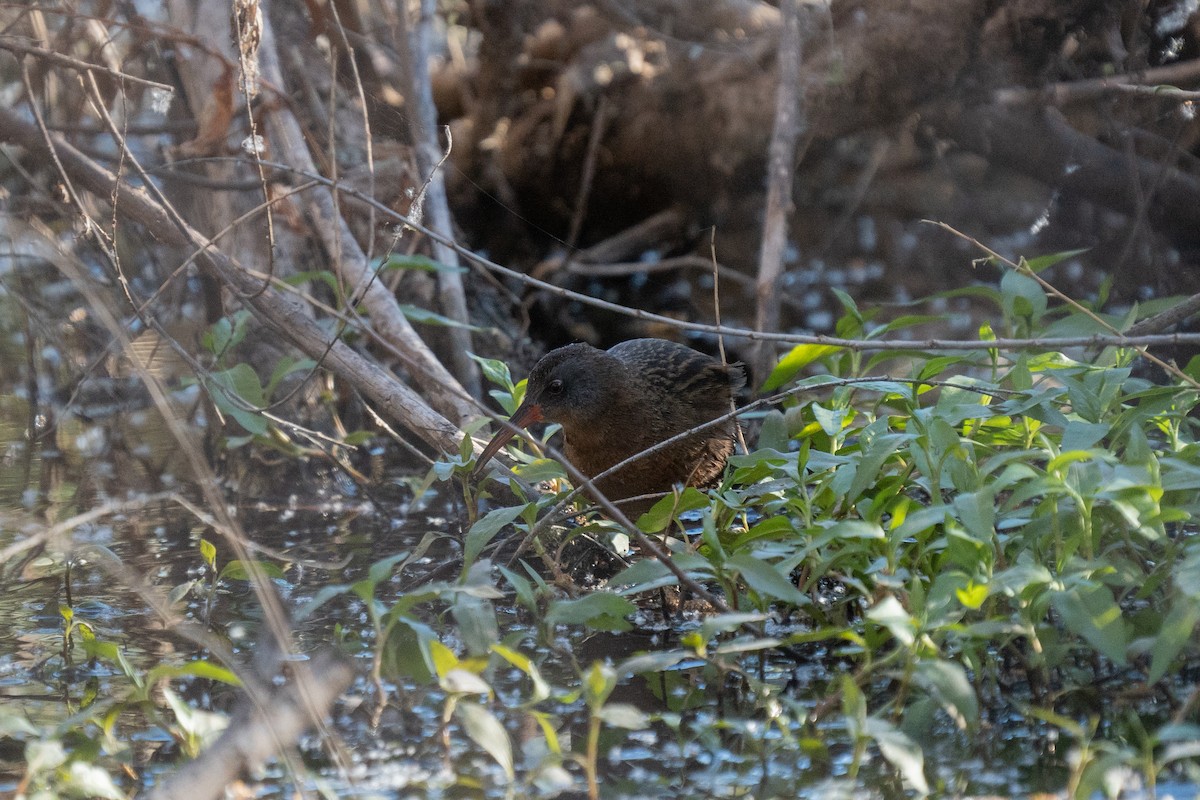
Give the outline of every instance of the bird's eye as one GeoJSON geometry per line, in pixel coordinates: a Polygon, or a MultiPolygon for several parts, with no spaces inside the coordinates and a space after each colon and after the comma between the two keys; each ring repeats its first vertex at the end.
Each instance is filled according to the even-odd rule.
{"type": "Polygon", "coordinates": [[[564,388],[564,382],[560,379],[555,379],[548,384],[546,388],[547,393],[555,395],[561,394],[564,388]]]}

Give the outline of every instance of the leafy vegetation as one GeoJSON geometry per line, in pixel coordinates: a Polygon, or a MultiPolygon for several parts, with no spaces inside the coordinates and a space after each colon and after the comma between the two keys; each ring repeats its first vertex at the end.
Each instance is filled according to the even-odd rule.
{"type": "MultiPolygon", "coordinates": [[[[635,556],[608,572],[573,568],[565,553],[626,547],[628,533],[598,517],[547,524],[548,514],[566,492],[530,495],[514,480],[518,502],[490,503],[495,484],[474,484],[469,450],[434,465],[424,486],[460,484],[472,508],[489,501],[465,529],[455,571],[412,578],[442,535],[433,533],[314,593],[300,619],[337,607],[361,611],[361,626],[337,623],[340,646],[370,662],[376,725],[386,704],[439,707],[434,724],[448,772],[425,783],[525,796],[585,787],[592,797],[640,794],[793,796],[817,791],[935,794],[991,789],[971,765],[1004,763],[1014,742],[1034,751],[1013,767],[1050,771],[1020,784],[1087,798],[1170,779],[1200,779],[1200,727],[1195,724],[1196,625],[1200,620],[1200,549],[1193,520],[1200,511],[1200,463],[1193,368],[1169,378],[1149,374],[1134,350],[999,352],[989,338],[1097,330],[1096,318],[1051,303],[1031,276],[1013,271],[998,289],[973,290],[997,312],[975,351],[877,354],[805,344],[785,355],[766,385],[782,399],[756,413],[757,447],[733,458],[723,485],[706,495],[691,488],[661,500],[638,524],[666,544],[675,568],[722,599],[727,611],[700,607],[665,563],[635,556]]],[[[29,788],[117,796],[93,764],[128,758],[110,735],[117,712],[138,708],[191,752],[211,725],[170,692],[166,711],[149,702],[155,682],[185,676],[233,681],[201,660],[163,674],[143,675],[68,610],[64,655],[79,647],[129,680],[123,697],[83,709],[54,732],[40,731],[12,711],[0,712],[0,734],[24,744],[29,788]]],[[[879,324],[844,295],[839,336],[868,341],[930,321],[915,315],[879,324]]],[[[219,601],[217,584],[246,578],[235,563],[218,572],[215,551],[204,541],[201,553],[212,579],[183,585],[209,608],[219,601]]],[[[498,403],[511,412],[524,392],[501,363],[482,362],[498,403]]],[[[545,457],[515,454],[525,483],[561,485],[562,469],[545,457]]],[[[227,324],[209,337],[214,352],[238,330],[227,324]]]]}

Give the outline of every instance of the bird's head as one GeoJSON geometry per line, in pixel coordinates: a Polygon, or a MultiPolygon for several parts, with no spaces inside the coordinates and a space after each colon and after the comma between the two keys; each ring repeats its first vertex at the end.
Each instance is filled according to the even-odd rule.
{"type": "Polygon", "coordinates": [[[497,433],[478,459],[476,470],[481,469],[515,434],[515,429],[543,420],[560,423],[568,430],[586,425],[595,420],[610,406],[620,362],[609,354],[585,344],[572,344],[550,352],[535,365],[528,378],[524,400],[508,421],[510,426],[497,433]]]}

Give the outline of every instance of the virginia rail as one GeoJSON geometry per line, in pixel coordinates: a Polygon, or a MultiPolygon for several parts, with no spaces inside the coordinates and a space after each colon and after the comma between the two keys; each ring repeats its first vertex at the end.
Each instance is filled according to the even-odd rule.
{"type": "MultiPolygon", "coordinates": [[[[520,428],[542,419],[561,424],[565,439],[563,450],[567,460],[590,478],[649,447],[729,412],[733,395],[745,382],[741,365],[725,365],[711,357],[680,344],[666,340],[647,338],[621,342],[605,352],[586,344],[573,344],[550,351],[534,366],[527,383],[525,399],[508,422],[520,428]]],[[[736,423],[732,421],[700,432],[634,462],[595,482],[596,489],[633,518],[647,510],[656,499],[620,502],[640,495],[668,492],[676,483],[703,488],[716,484],[733,449],[736,423]]],[[[516,434],[507,428],[496,434],[478,459],[478,470],[516,434]]]]}

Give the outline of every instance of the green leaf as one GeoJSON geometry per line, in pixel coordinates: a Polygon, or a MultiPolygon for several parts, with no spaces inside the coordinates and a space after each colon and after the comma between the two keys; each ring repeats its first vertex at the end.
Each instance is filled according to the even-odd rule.
{"type": "Polygon", "coordinates": [[[546,481],[559,479],[565,477],[565,471],[561,463],[553,459],[545,458],[538,458],[527,464],[520,464],[511,468],[514,474],[531,484],[536,484],[546,481]]]}
{"type": "Polygon", "coordinates": [[[737,553],[728,559],[727,565],[737,570],[748,586],[765,597],[786,602],[796,606],[805,606],[810,604],[809,598],[794,585],[787,576],[783,575],[774,565],[746,553],[737,553]]]}
{"type": "Polygon", "coordinates": [[[306,603],[300,606],[294,614],[295,621],[300,622],[306,619],[327,602],[336,597],[349,592],[351,587],[344,585],[328,585],[323,587],[306,603]]]}
{"type": "Polygon", "coordinates": [[[222,357],[232,344],[233,334],[233,322],[227,317],[223,317],[212,324],[202,336],[202,344],[205,349],[218,358],[222,357]]]}
{"type": "Polygon", "coordinates": [[[179,665],[159,664],[147,672],[145,682],[147,687],[152,687],[160,680],[186,676],[196,677],[219,682],[234,686],[240,686],[241,682],[235,673],[224,667],[208,661],[195,661],[179,665]]]}
{"type": "Polygon", "coordinates": [[[613,703],[599,710],[597,715],[605,724],[615,727],[631,730],[641,730],[649,727],[650,721],[648,716],[635,706],[623,703],[613,703]]]}
{"type": "Polygon", "coordinates": [[[423,255],[391,254],[378,267],[382,271],[405,270],[427,272],[450,272],[465,273],[469,270],[464,267],[454,267],[435,260],[423,255]]]}
{"type": "Polygon", "coordinates": [[[883,756],[898,770],[907,786],[922,796],[927,795],[929,791],[928,783],[924,773],[923,751],[917,743],[886,720],[872,715],[866,719],[865,732],[874,740],[883,756]]]}
{"type": "Polygon", "coordinates": [[[910,647],[917,641],[915,637],[916,625],[912,618],[895,597],[890,595],[877,602],[866,614],[868,619],[886,628],[901,644],[910,647]]]}
{"type": "Polygon", "coordinates": [[[437,639],[435,632],[428,626],[416,620],[400,617],[388,631],[386,640],[379,647],[382,653],[383,673],[388,676],[405,676],[419,683],[425,683],[433,679],[435,672],[431,650],[437,639]]]}
{"type": "Polygon", "coordinates": [[[977,728],[979,721],[978,698],[963,667],[959,664],[939,659],[922,659],[916,664],[915,676],[917,680],[943,707],[960,728],[973,731],[977,728]]]}
{"type": "Polygon", "coordinates": [[[527,509],[527,504],[509,507],[494,509],[480,519],[471,527],[466,536],[464,546],[464,569],[473,564],[482,550],[501,530],[519,517],[527,509]]]}
{"type": "Polygon", "coordinates": [[[593,713],[597,712],[606,701],[616,687],[618,678],[618,674],[612,666],[600,661],[594,661],[592,665],[583,676],[583,686],[585,697],[585,701],[593,713]]]}
{"type": "Polygon", "coordinates": [[[239,580],[250,580],[255,570],[259,572],[264,576],[272,579],[283,580],[285,575],[282,569],[277,565],[267,562],[259,561],[251,562],[253,566],[241,560],[235,560],[228,563],[220,572],[218,579],[239,580]]]}
{"type": "Polygon", "coordinates": [[[1189,598],[1179,598],[1168,611],[1151,649],[1151,663],[1146,683],[1152,685],[1162,679],[1178,655],[1188,646],[1193,643],[1193,632],[1200,623],[1200,605],[1189,598]]]}
{"type": "Polygon", "coordinates": [[[762,386],[760,391],[764,393],[772,391],[787,383],[809,364],[832,353],[838,352],[844,348],[836,346],[817,344],[801,344],[796,346],[778,362],[762,386]]]}
{"type": "Polygon", "coordinates": [[[981,542],[991,542],[994,536],[995,514],[993,488],[985,487],[977,491],[960,494],[954,498],[953,504],[959,519],[973,538],[981,542]]]}
{"type": "Polygon", "coordinates": [[[199,542],[199,546],[202,557],[207,566],[211,569],[215,570],[216,552],[216,547],[212,542],[202,537],[199,542]]]}
{"type": "Polygon", "coordinates": [[[1098,444],[1111,431],[1111,425],[1100,423],[1091,423],[1074,420],[1067,425],[1062,437],[1061,446],[1061,451],[1082,450],[1087,450],[1098,444]]]}
{"type": "Polygon", "coordinates": [[[408,551],[402,551],[393,555],[372,563],[368,570],[368,577],[366,581],[369,588],[369,594],[373,594],[376,586],[390,577],[396,565],[408,557],[408,551]]]}
{"type": "Polygon", "coordinates": [[[455,667],[449,670],[439,679],[439,686],[447,693],[453,695],[491,695],[492,691],[490,686],[483,677],[469,669],[455,667]]]}
{"type": "Polygon", "coordinates": [[[815,420],[827,436],[836,437],[847,423],[847,418],[850,413],[847,409],[828,409],[814,401],[810,407],[815,420]]]}
{"type": "Polygon", "coordinates": [[[1044,290],[1033,278],[1012,270],[1004,272],[1000,285],[1006,311],[1011,315],[1017,317],[1025,317],[1036,320],[1043,316],[1047,308],[1047,300],[1044,290]]]}
{"type": "Polygon", "coordinates": [[[658,673],[670,670],[681,662],[693,657],[691,653],[679,650],[670,650],[668,651],[654,651],[633,656],[620,663],[617,667],[617,673],[621,676],[658,673]]]}
{"type": "Polygon", "coordinates": [[[613,587],[620,587],[620,594],[635,594],[652,589],[675,584],[678,579],[662,562],[652,558],[646,558],[637,561],[610,580],[609,585],[613,587]]]}
{"type": "Polygon", "coordinates": [[[662,498],[653,505],[650,510],[641,515],[637,521],[637,526],[646,533],[656,533],[665,529],[678,514],[707,507],[710,499],[701,491],[693,487],[687,487],[679,494],[672,493],[662,498]]]}
{"type": "MultiPolygon", "coordinates": [[[[886,433],[873,435],[855,468],[854,478],[846,492],[846,501],[853,504],[868,487],[876,484],[880,478],[880,470],[889,457],[910,437],[906,434],[886,433]]],[[[886,419],[880,421],[886,423],[886,419]]]]}
{"type": "Polygon", "coordinates": [[[763,417],[756,448],[783,452],[787,450],[790,438],[784,414],[776,409],[770,409],[763,417]]]}
{"type": "Polygon", "coordinates": [[[965,607],[972,610],[978,610],[986,599],[989,593],[988,584],[978,584],[972,581],[965,586],[955,590],[955,594],[960,603],[965,607]]]}
{"type": "Polygon", "coordinates": [[[279,361],[272,372],[264,391],[265,396],[269,398],[273,396],[280,383],[291,374],[312,370],[316,365],[316,361],[310,358],[298,358],[291,356],[284,356],[279,361]]]}
{"type": "Polygon", "coordinates": [[[524,577],[500,564],[497,568],[513,588],[519,603],[528,610],[535,611],[537,607],[532,583],[524,577]]]}
{"type": "Polygon", "coordinates": [[[163,687],[162,691],[164,698],[174,714],[179,726],[191,736],[196,737],[203,743],[208,743],[228,727],[229,718],[225,715],[191,707],[178,695],[168,687],[163,687]]]}
{"type": "Polygon", "coordinates": [[[477,703],[464,702],[456,705],[455,714],[469,737],[486,752],[502,767],[508,779],[512,781],[515,775],[511,742],[507,732],[497,718],[487,709],[477,703]]]}
{"type": "Polygon", "coordinates": [[[631,626],[626,620],[626,616],[634,613],[638,609],[631,601],[610,592],[595,592],[573,600],[559,600],[552,603],[546,615],[546,620],[549,625],[564,624],[576,624],[585,625],[596,630],[615,631],[629,630],[631,626]]]}
{"type": "Polygon", "coordinates": [[[550,687],[542,677],[537,667],[530,659],[519,652],[501,644],[494,644],[490,649],[527,675],[533,684],[534,690],[526,705],[531,705],[540,702],[550,696],[550,687]]]}
{"type": "Polygon", "coordinates": [[[429,643],[428,648],[435,672],[440,677],[445,677],[449,672],[458,667],[459,660],[456,654],[448,647],[439,641],[434,640],[429,643]]]}
{"type": "Polygon", "coordinates": [[[1129,626],[1123,618],[1120,607],[1114,602],[1111,592],[1103,585],[1087,584],[1070,590],[1053,592],[1051,598],[1053,607],[1060,614],[1067,629],[1086,640],[1091,646],[1118,665],[1123,666],[1127,663],[1126,653],[1129,642],[1129,626]]]}
{"type": "Polygon", "coordinates": [[[764,637],[742,636],[722,643],[716,648],[715,652],[722,654],[750,652],[774,649],[781,645],[781,640],[773,637],[764,637]]]}
{"type": "Polygon", "coordinates": [[[475,332],[484,332],[483,328],[458,321],[435,312],[410,304],[397,304],[400,310],[406,318],[413,322],[418,323],[443,327],[450,327],[463,329],[475,332]]]}
{"type": "Polygon", "coordinates": [[[247,364],[241,363],[227,370],[209,373],[206,377],[205,384],[214,403],[224,414],[232,418],[248,432],[255,435],[265,435],[269,429],[269,422],[257,409],[265,407],[266,403],[264,390],[255,371],[247,364]]]}
{"type": "Polygon", "coordinates": [[[767,618],[765,614],[757,613],[731,612],[722,614],[716,614],[706,617],[702,623],[699,631],[702,639],[706,642],[719,633],[724,633],[736,630],[747,624],[761,622],[767,618]]]}
{"type": "Polygon", "coordinates": [[[501,360],[485,358],[474,354],[468,353],[471,359],[478,364],[485,378],[490,382],[510,392],[513,388],[513,383],[508,365],[501,360]]]}
{"type": "MultiPolygon", "coordinates": [[[[471,655],[480,656],[488,652],[500,639],[500,635],[494,607],[489,601],[472,593],[460,592],[455,595],[451,609],[457,628],[457,633],[471,655]]],[[[485,573],[490,573],[490,566],[484,561],[477,566],[486,567],[485,573]]]]}
{"type": "Polygon", "coordinates": [[[1088,252],[1090,248],[1083,248],[1039,256],[1028,260],[1022,259],[1025,266],[1035,273],[1039,273],[1049,267],[1061,262],[1082,254],[1088,252]]]}

